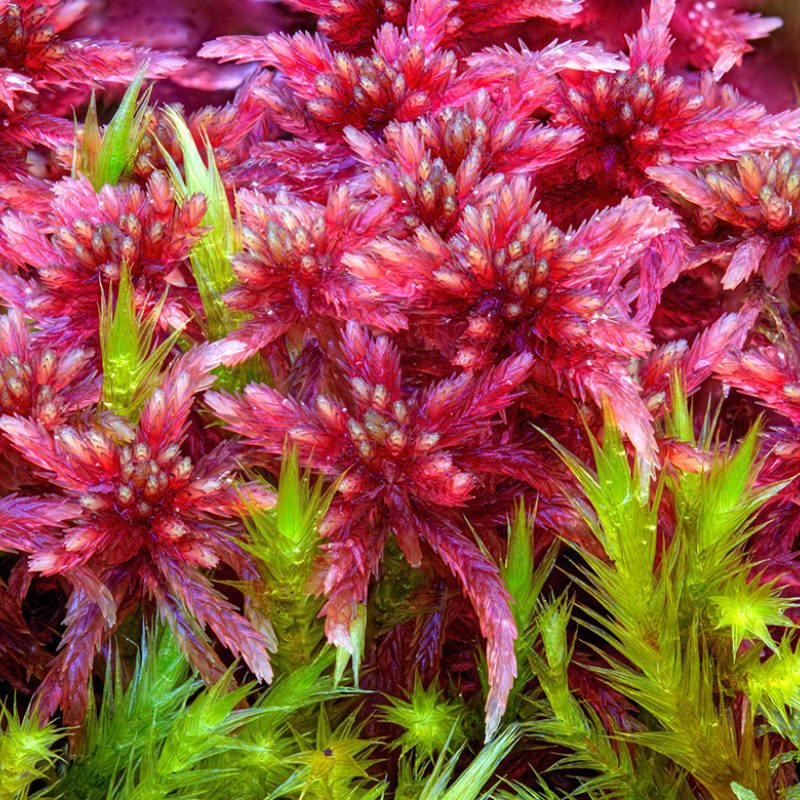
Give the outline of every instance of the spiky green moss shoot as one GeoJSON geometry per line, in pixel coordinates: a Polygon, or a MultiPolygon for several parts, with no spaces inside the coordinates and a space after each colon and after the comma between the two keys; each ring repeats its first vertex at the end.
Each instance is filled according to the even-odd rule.
{"type": "MultiPolygon", "coordinates": [[[[605,552],[605,560],[582,551],[586,567],[580,583],[589,600],[580,606],[587,627],[604,642],[606,667],[595,671],[648,720],[648,729],[618,735],[632,749],[633,759],[621,747],[619,760],[607,754],[596,767],[601,785],[606,778],[625,778],[634,762],[639,777],[643,769],[639,754],[649,752],[654,770],[667,769],[660,782],[682,796],[681,769],[717,800],[734,800],[733,783],[764,798],[775,798],[767,741],[757,732],[753,707],[771,690],[773,703],[787,684],[781,654],[771,658],[776,673],[770,677],[768,667],[752,680],[750,701],[734,722],[734,686],[740,682],[736,651],[743,640],[770,640],[769,625],[786,622],[780,612],[785,606],[773,588],[750,579],[753,568],[744,549],[757,511],[782,487],[773,485],[758,487],[757,425],[736,448],[716,444],[712,419],[707,419],[700,437],[694,437],[686,398],[675,381],[667,431],[696,450],[699,468],[694,471],[672,466],[661,473],[652,488],[630,461],[615,424],[607,417],[601,445],[591,437],[596,471],[591,471],[559,445],[553,444],[577,479],[590,505],[575,502],[605,552]],[[668,540],[661,531],[659,511],[667,501],[675,508],[675,530],[668,540]],[[741,612],[730,612],[735,603],[741,612]]],[[[568,745],[565,728],[579,734],[580,716],[563,691],[553,692],[543,671],[543,683],[559,723],[542,729],[546,738],[568,745]]],[[[553,628],[540,627],[551,673],[554,652],[563,663],[564,639],[552,637],[553,628]]],[[[601,751],[584,740],[573,744],[577,756],[566,765],[587,764],[601,751]]]]}
{"type": "Polygon", "coordinates": [[[182,171],[167,152],[162,148],[177,196],[183,201],[198,193],[205,196],[207,205],[203,225],[208,226],[208,232],[192,250],[190,260],[204,310],[206,333],[210,340],[220,339],[236,328],[240,317],[228,308],[222,295],[236,281],[229,258],[240,246],[226,191],[221,178],[210,142],[205,138],[205,162],[188,126],[178,111],[167,107],[165,114],[175,133],[183,155],[182,171]]]}
{"type": "Polygon", "coordinates": [[[394,741],[403,751],[413,750],[419,758],[433,760],[448,747],[457,747],[462,743],[464,736],[460,724],[460,718],[464,710],[462,705],[447,700],[439,688],[434,683],[425,688],[417,675],[413,687],[407,698],[389,698],[389,705],[382,706],[382,717],[385,722],[395,725],[403,729],[403,733],[394,741]]]}
{"type": "Polygon", "coordinates": [[[310,592],[308,586],[319,552],[320,537],[318,526],[332,499],[336,487],[325,489],[321,478],[313,481],[309,471],[301,472],[296,450],[290,450],[283,459],[278,486],[276,506],[269,508],[245,501],[246,513],[243,520],[249,537],[244,545],[256,561],[261,578],[257,589],[249,589],[252,599],[260,605],[275,629],[279,647],[274,659],[279,668],[287,673],[314,660],[324,639],[323,625],[318,618],[323,601],[310,592]]]}
{"type": "Polygon", "coordinates": [[[102,133],[99,127],[95,97],[93,93],[83,130],[80,152],[76,151],[73,163],[73,177],[80,173],[89,178],[96,191],[106,184],[114,185],[131,170],[136,154],[145,132],[150,111],[149,106],[150,88],[139,99],[146,70],[143,66],[125,93],[112,119],[102,133]]]}
{"type": "Polygon", "coordinates": [[[166,295],[159,300],[148,314],[136,310],[136,301],[129,268],[123,264],[115,299],[111,287],[108,295],[102,294],[100,312],[100,337],[103,371],[103,404],[105,408],[130,419],[135,422],[142,406],[159,382],[164,361],[180,335],[180,330],[176,330],[154,348],[153,341],[156,327],[166,295]]]}
{"type": "Polygon", "coordinates": [[[0,702],[0,724],[3,728],[0,732],[0,800],[27,800],[33,783],[38,779],[46,776],[60,757],[55,750],[55,746],[63,734],[52,722],[43,726],[33,710],[20,719],[15,709],[10,709],[0,702]]]}

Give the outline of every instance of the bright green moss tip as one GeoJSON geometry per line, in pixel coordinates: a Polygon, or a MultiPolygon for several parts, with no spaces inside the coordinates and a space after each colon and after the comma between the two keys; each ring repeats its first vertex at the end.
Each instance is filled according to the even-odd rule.
{"type": "Polygon", "coordinates": [[[165,115],[173,129],[183,156],[182,170],[163,147],[162,152],[167,163],[177,196],[183,201],[196,194],[205,196],[207,207],[202,223],[209,231],[191,251],[190,260],[204,310],[207,333],[212,340],[221,338],[236,328],[241,317],[226,306],[222,294],[236,282],[230,259],[232,253],[239,249],[239,243],[225,188],[217,166],[211,144],[205,138],[205,162],[185,121],[178,111],[167,107],[165,115]]]}
{"type": "Polygon", "coordinates": [[[63,734],[52,722],[42,727],[36,713],[29,713],[20,719],[15,710],[8,709],[4,704],[0,704],[0,723],[2,727],[0,734],[0,800],[26,800],[35,781],[46,776],[60,757],[55,751],[55,746],[63,734]]]}
{"type": "Polygon", "coordinates": [[[157,386],[161,376],[161,366],[180,335],[180,330],[175,331],[157,346],[153,347],[155,330],[166,295],[146,314],[142,311],[137,312],[134,289],[128,267],[123,263],[115,299],[111,287],[107,298],[104,292],[101,298],[100,317],[100,339],[103,373],[103,407],[135,421],[146,399],[157,386]]]}
{"type": "Polygon", "coordinates": [[[284,455],[277,491],[277,502],[273,508],[266,508],[245,498],[244,522],[248,536],[244,545],[256,562],[261,578],[260,587],[250,595],[273,625],[279,645],[274,659],[278,668],[288,672],[315,659],[324,638],[323,624],[318,618],[324,601],[310,592],[308,586],[319,552],[320,538],[319,525],[335,493],[335,486],[325,489],[321,479],[312,481],[310,472],[300,470],[297,450],[290,450],[284,455]]]}
{"type": "Polygon", "coordinates": [[[382,706],[382,716],[385,722],[398,726],[404,731],[394,743],[405,751],[412,750],[421,758],[433,759],[449,747],[458,747],[464,739],[460,724],[460,718],[464,710],[462,705],[447,701],[435,683],[425,688],[417,675],[412,691],[407,698],[389,698],[389,705],[382,706]]]}
{"type": "Polygon", "coordinates": [[[142,68],[128,88],[116,112],[104,131],[100,129],[95,98],[93,94],[84,125],[79,154],[76,150],[73,166],[73,177],[79,172],[89,178],[96,191],[106,185],[114,185],[132,169],[135,157],[145,132],[150,112],[149,107],[150,89],[146,90],[144,95],[140,98],[146,67],[142,68]]]}

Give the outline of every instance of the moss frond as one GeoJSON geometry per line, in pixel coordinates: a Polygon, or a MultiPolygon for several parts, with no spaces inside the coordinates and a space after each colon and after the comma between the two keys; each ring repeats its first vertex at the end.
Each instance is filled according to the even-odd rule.
{"type": "Polygon", "coordinates": [[[237,327],[240,316],[228,308],[223,298],[223,293],[236,282],[230,260],[231,254],[239,250],[240,244],[225,188],[216,163],[213,149],[208,139],[204,137],[205,161],[190,130],[180,113],[175,108],[166,108],[165,115],[174,132],[183,155],[182,170],[163,147],[162,152],[167,163],[176,193],[182,202],[199,193],[206,197],[206,213],[201,223],[209,228],[207,233],[191,252],[190,260],[205,314],[206,333],[211,340],[220,339],[237,327]]]}
{"type": "Polygon", "coordinates": [[[425,688],[417,674],[413,688],[406,698],[389,697],[389,704],[381,707],[383,721],[399,727],[404,731],[395,741],[395,745],[401,748],[404,753],[412,749],[420,760],[433,760],[447,748],[455,748],[462,744],[464,736],[460,723],[460,718],[464,710],[463,705],[448,701],[435,683],[425,688]]]}
{"type": "Polygon", "coordinates": [[[263,713],[256,707],[241,707],[252,692],[252,686],[233,688],[231,671],[213,686],[206,688],[192,674],[171,631],[160,626],[144,636],[133,674],[127,685],[123,685],[119,663],[113,677],[108,670],[101,704],[97,714],[90,709],[80,749],[58,785],[59,797],[65,800],[104,800],[111,795],[116,800],[160,800],[164,798],[202,798],[219,796],[220,782],[233,773],[217,766],[215,761],[221,754],[240,751],[248,746],[237,734],[263,713]]]}
{"type": "Polygon", "coordinates": [[[56,745],[63,736],[63,732],[52,722],[42,726],[35,710],[30,711],[20,718],[15,708],[10,708],[0,702],[0,800],[27,800],[34,782],[49,775],[60,757],[56,750],[56,745]]]}
{"type": "Polygon", "coordinates": [[[534,514],[528,512],[522,500],[517,505],[513,516],[509,518],[507,526],[507,547],[506,558],[500,566],[501,576],[510,594],[512,610],[519,635],[515,645],[518,672],[508,702],[507,719],[513,719],[512,715],[517,712],[520,694],[534,676],[531,662],[527,657],[536,634],[536,624],[540,598],[546,582],[552,571],[558,551],[557,543],[549,548],[539,563],[534,562],[534,514]]]}
{"type": "Polygon", "coordinates": [[[309,592],[308,585],[314,571],[320,543],[319,524],[327,510],[335,492],[335,485],[326,489],[321,478],[313,480],[310,471],[301,471],[296,450],[290,450],[283,457],[277,491],[277,502],[272,509],[245,500],[244,524],[248,535],[244,546],[256,561],[261,580],[257,590],[251,591],[251,597],[270,619],[278,639],[278,649],[274,659],[279,670],[289,674],[300,665],[310,663],[315,658],[324,639],[323,625],[318,618],[324,601],[309,592]]]}
{"type": "Polygon", "coordinates": [[[150,112],[149,105],[150,91],[149,87],[140,98],[146,67],[143,67],[126,91],[113,117],[103,132],[98,123],[96,100],[93,93],[83,130],[80,153],[76,153],[73,165],[73,177],[79,172],[88,177],[96,191],[108,184],[114,185],[131,169],[138,149],[145,133],[150,112]]]}
{"type": "MultiPolygon", "coordinates": [[[[713,422],[708,420],[701,437],[695,439],[685,396],[675,391],[667,428],[697,450],[700,469],[689,470],[674,466],[661,471],[654,482],[644,481],[631,463],[614,423],[607,416],[602,445],[591,438],[595,470],[589,469],[557,444],[553,444],[583,489],[588,504],[575,502],[605,552],[605,560],[582,552],[585,569],[578,582],[588,599],[580,603],[585,628],[603,644],[599,650],[608,665],[595,672],[637,709],[644,727],[613,733],[625,746],[609,741],[602,726],[572,698],[563,668],[569,658],[566,642],[566,610],[558,603],[545,608],[538,626],[545,655],[538,659],[539,676],[555,717],[538,725],[539,734],[574,751],[559,767],[596,769],[598,777],[583,784],[584,791],[613,787],[614,796],[635,796],[644,789],[641,779],[646,773],[680,798],[686,791],[683,771],[704,787],[711,797],[732,799],[734,782],[762,797],[772,797],[768,743],[756,730],[752,707],[733,713],[738,670],[733,657],[743,640],[761,640],[773,647],[769,626],[789,624],[782,612],[790,605],[770,586],[751,579],[755,567],[747,558],[745,544],[754,530],[754,515],[777,490],[776,485],[758,486],[758,425],[736,447],[716,445],[713,422]],[[675,509],[674,531],[664,530],[661,513],[667,503],[675,509]]],[[[778,697],[789,684],[784,672],[792,657],[784,645],[780,648],[760,674],[761,690],[753,685],[755,695],[790,703],[792,696],[778,697]]]]}
{"type": "Polygon", "coordinates": [[[103,407],[135,421],[145,401],[157,386],[161,376],[161,366],[180,335],[180,330],[174,331],[159,344],[153,347],[156,326],[166,297],[166,292],[148,314],[137,310],[133,284],[128,266],[123,263],[115,299],[111,287],[107,298],[104,292],[101,297],[100,316],[100,338],[103,372],[103,407]]]}
{"type": "Polygon", "coordinates": [[[301,745],[301,751],[290,760],[296,767],[292,775],[269,796],[270,800],[280,798],[302,797],[306,800],[358,800],[382,797],[385,789],[383,782],[371,776],[368,769],[375,763],[373,754],[378,741],[362,737],[364,725],[356,721],[358,708],[351,712],[337,726],[332,726],[326,709],[323,705],[319,711],[314,741],[309,745],[301,745]]]}

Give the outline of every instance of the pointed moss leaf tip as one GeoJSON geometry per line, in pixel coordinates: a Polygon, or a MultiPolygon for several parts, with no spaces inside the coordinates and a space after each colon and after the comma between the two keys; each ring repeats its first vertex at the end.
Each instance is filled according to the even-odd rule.
{"type": "Polygon", "coordinates": [[[761,800],[753,791],[742,786],[736,782],[731,782],[730,787],[737,800],[761,800]]]}
{"type": "MultiPolygon", "coordinates": [[[[500,568],[502,578],[512,600],[512,608],[517,626],[521,634],[529,629],[534,619],[542,590],[553,568],[558,549],[557,543],[550,547],[537,563],[534,558],[534,528],[535,508],[531,513],[526,507],[523,499],[517,503],[513,515],[509,517],[507,528],[507,550],[506,557],[500,568]]],[[[519,646],[524,646],[522,637],[519,646]]]]}
{"type": "Polygon", "coordinates": [[[467,765],[459,770],[463,749],[462,747],[449,759],[445,748],[428,772],[427,777],[420,792],[413,795],[420,800],[477,800],[491,796],[491,791],[487,792],[487,784],[490,784],[499,765],[511,752],[522,736],[523,729],[518,725],[512,725],[502,731],[481,749],[467,765]]]}
{"type": "Polygon", "coordinates": [[[348,663],[352,662],[354,685],[358,688],[360,667],[363,656],[366,637],[367,611],[365,604],[358,604],[357,612],[350,623],[349,638],[346,644],[337,645],[334,679],[336,685],[341,681],[348,663]]]}
{"type": "Polygon", "coordinates": [[[162,145],[161,150],[166,161],[176,193],[182,202],[199,193],[206,197],[206,213],[202,221],[209,231],[190,253],[190,260],[204,310],[207,335],[212,339],[222,338],[237,327],[241,316],[229,309],[223,298],[223,293],[236,282],[230,259],[231,255],[239,249],[239,240],[224,185],[217,166],[212,145],[204,134],[205,161],[186,122],[177,110],[170,107],[165,110],[165,115],[173,130],[182,153],[182,170],[162,145]]]}
{"type": "Polygon", "coordinates": [[[136,154],[146,130],[149,114],[150,88],[140,97],[146,69],[144,65],[126,91],[120,104],[112,119],[102,133],[99,125],[95,98],[93,94],[85,122],[78,163],[73,163],[73,175],[79,172],[89,178],[96,191],[106,184],[115,185],[132,167],[136,154]]]}
{"type": "Polygon", "coordinates": [[[100,318],[100,340],[103,371],[103,404],[106,409],[135,421],[144,402],[156,387],[160,378],[160,372],[164,361],[180,335],[180,329],[174,331],[154,348],[153,343],[157,323],[166,297],[166,292],[147,314],[142,311],[137,312],[135,293],[128,265],[123,263],[115,299],[112,286],[101,295],[100,318]]]}
{"type": "Polygon", "coordinates": [[[680,375],[676,372],[671,375],[670,386],[670,405],[666,415],[666,432],[671,436],[682,442],[694,442],[694,429],[692,419],[691,409],[685,389],[684,381],[680,375]]]}
{"type": "Polygon", "coordinates": [[[546,582],[552,571],[558,551],[558,543],[553,543],[537,563],[534,557],[534,527],[535,509],[529,512],[523,499],[515,505],[514,514],[509,516],[507,527],[507,550],[505,559],[500,565],[500,573],[511,599],[511,608],[519,635],[515,643],[515,652],[517,664],[517,673],[508,701],[505,717],[510,720],[519,710],[519,702],[523,691],[534,675],[528,653],[531,647],[539,617],[541,595],[546,582]]]}
{"type": "Polygon", "coordinates": [[[508,540],[506,560],[501,567],[501,575],[513,601],[516,621],[519,628],[527,624],[535,604],[533,546],[533,523],[526,511],[524,501],[520,501],[508,523],[508,540]]]}

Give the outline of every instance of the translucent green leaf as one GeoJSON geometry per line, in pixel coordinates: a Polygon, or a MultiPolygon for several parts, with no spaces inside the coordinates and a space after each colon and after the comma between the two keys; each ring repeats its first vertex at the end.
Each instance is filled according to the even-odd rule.
{"type": "Polygon", "coordinates": [[[358,688],[360,664],[363,657],[366,635],[367,614],[366,605],[359,604],[356,615],[351,622],[348,646],[338,646],[335,668],[335,684],[340,682],[348,663],[352,662],[354,685],[358,688]]]}
{"type": "Polygon", "coordinates": [[[182,170],[166,150],[162,148],[178,198],[183,201],[198,193],[206,197],[207,209],[202,224],[210,229],[192,250],[190,260],[203,306],[208,337],[213,340],[221,338],[236,328],[242,316],[229,309],[223,299],[223,293],[236,282],[229,256],[240,247],[226,192],[218,169],[210,142],[205,138],[205,162],[186,123],[178,111],[173,108],[166,108],[165,115],[174,131],[183,156],[182,170]]]}
{"type": "Polygon", "coordinates": [[[738,800],[760,800],[754,792],[746,788],[735,782],[731,782],[730,787],[738,800]]]}
{"type": "Polygon", "coordinates": [[[139,99],[146,70],[144,65],[127,90],[113,118],[102,133],[99,126],[95,98],[93,94],[85,122],[79,163],[73,164],[73,174],[79,171],[88,177],[96,191],[106,184],[114,185],[132,168],[134,159],[146,130],[149,112],[150,89],[139,99]]]}
{"type": "Polygon", "coordinates": [[[513,725],[504,730],[481,749],[469,764],[458,772],[454,781],[461,751],[446,761],[444,751],[435,764],[419,795],[419,800],[477,800],[482,797],[487,784],[491,781],[500,762],[509,755],[521,736],[522,730],[519,726],[513,725]]]}
{"type": "Polygon", "coordinates": [[[15,708],[10,709],[4,704],[0,702],[0,800],[26,800],[35,781],[48,775],[51,769],[60,758],[55,749],[57,743],[64,734],[52,722],[42,726],[34,709],[20,719],[15,708]]]}
{"type": "Polygon", "coordinates": [[[103,291],[100,308],[100,340],[103,371],[103,404],[105,408],[135,421],[146,399],[158,385],[161,375],[160,371],[164,361],[180,335],[181,331],[177,329],[154,348],[153,343],[156,327],[166,296],[166,292],[147,315],[136,310],[136,299],[128,265],[123,262],[115,299],[111,287],[107,298],[103,291]]]}

